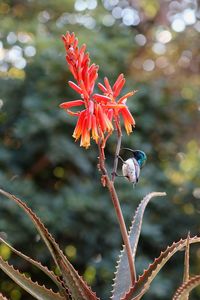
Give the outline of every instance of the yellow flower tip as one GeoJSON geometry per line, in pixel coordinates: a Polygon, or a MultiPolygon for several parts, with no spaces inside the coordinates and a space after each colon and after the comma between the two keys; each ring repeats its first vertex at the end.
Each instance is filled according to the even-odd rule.
{"type": "Polygon", "coordinates": [[[127,134],[128,135],[129,135],[133,132],[132,125],[130,124],[126,124],[125,127],[127,134]]]}
{"type": "Polygon", "coordinates": [[[76,141],[80,138],[80,134],[74,133],[73,132],[72,136],[75,140],[76,141]]]}
{"type": "Polygon", "coordinates": [[[80,145],[80,146],[85,148],[86,150],[90,147],[90,143],[89,145],[80,145]]]}
{"type": "Polygon", "coordinates": [[[80,146],[86,148],[84,149],[88,149],[90,147],[90,143],[88,142],[82,142],[81,141],[80,146]]]}
{"type": "Polygon", "coordinates": [[[89,131],[85,130],[83,134],[82,132],[80,147],[81,146],[87,149],[90,145],[90,135],[89,131]]]}
{"type": "Polygon", "coordinates": [[[106,122],[107,130],[109,133],[113,131],[114,129],[114,128],[111,121],[106,117],[105,122],[106,122]]]}

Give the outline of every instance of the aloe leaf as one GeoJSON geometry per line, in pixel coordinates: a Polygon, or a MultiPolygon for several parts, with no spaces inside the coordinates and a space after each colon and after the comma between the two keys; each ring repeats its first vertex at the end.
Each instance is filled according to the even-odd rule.
{"type": "MultiPolygon", "coordinates": [[[[176,242],[175,242],[170,246],[168,246],[166,250],[162,252],[161,253],[159,257],[155,259],[153,263],[149,265],[148,269],[145,270],[143,274],[139,277],[134,286],[130,288],[128,292],[120,299],[123,300],[137,300],[141,299],[144,294],[146,293],[149,288],[151,283],[158,273],[169,259],[178,251],[182,250],[187,244],[187,239],[181,239],[180,241],[176,242]]],[[[200,237],[195,236],[195,237],[190,238],[189,243],[190,244],[195,243],[199,243],[200,241],[200,237]]]]}
{"type": "Polygon", "coordinates": [[[18,198],[11,194],[0,189],[0,193],[16,203],[23,209],[32,221],[46,244],[56,264],[59,268],[61,272],[66,288],[68,288],[71,295],[74,300],[97,300],[96,294],[92,291],[84,281],[79,275],[77,271],[76,271],[60,249],[58,245],[40,220],[26,204],[18,198]]]}
{"type": "Polygon", "coordinates": [[[8,298],[7,298],[0,293],[0,300],[8,300],[8,298]]]}
{"type": "MultiPolygon", "coordinates": [[[[185,250],[184,266],[183,284],[189,280],[189,271],[190,273],[189,268],[190,270],[189,259],[190,246],[189,242],[190,238],[190,233],[188,233],[187,240],[187,242],[185,250]]],[[[189,293],[187,294],[185,294],[185,296],[183,300],[188,300],[189,298],[189,293]]]]}
{"type": "Polygon", "coordinates": [[[4,261],[2,257],[0,255],[0,268],[14,281],[25,290],[34,297],[39,300],[65,300],[65,298],[59,294],[52,291],[43,286],[40,286],[38,283],[34,282],[19,271],[15,269],[5,261],[4,261]]]}
{"type": "Polygon", "coordinates": [[[189,257],[190,245],[189,240],[190,242],[190,233],[188,233],[187,241],[185,249],[185,254],[184,265],[184,269],[183,282],[184,284],[184,282],[189,280],[189,257]]]}
{"type": "Polygon", "coordinates": [[[59,277],[58,277],[51,271],[45,266],[44,266],[39,262],[36,261],[22,253],[13,247],[1,237],[0,238],[0,242],[4,243],[6,245],[16,254],[22,258],[38,268],[43,272],[56,284],[59,289],[60,293],[66,297],[68,300],[67,296],[69,295],[66,292],[66,291],[62,285],[62,283],[59,277]]]}
{"type": "Polygon", "coordinates": [[[199,275],[192,277],[187,281],[182,284],[178,289],[175,294],[172,300],[184,300],[187,295],[195,288],[200,285],[200,275],[199,275]]]}
{"type": "MultiPolygon", "coordinates": [[[[124,245],[119,257],[119,261],[117,263],[114,281],[112,295],[111,299],[115,300],[119,299],[123,296],[126,291],[128,291],[131,285],[131,281],[127,254],[124,245]]],[[[140,235],[142,224],[143,217],[145,210],[146,207],[149,202],[153,197],[164,196],[167,194],[165,193],[157,192],[153,192],[149,194],[148,194],[140,203],[135,213],[129,232],[129,238],[132,250],[132,253],[133,261],[135,261],[135,258],[138,242],[140,235]]]]}

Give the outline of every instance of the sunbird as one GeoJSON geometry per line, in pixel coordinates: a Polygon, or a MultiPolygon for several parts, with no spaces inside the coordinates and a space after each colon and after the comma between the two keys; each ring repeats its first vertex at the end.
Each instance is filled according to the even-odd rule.
{"type": "Polygon", "coordinates": [[[124,161],[119,155],[119,157],[122,161],[123,162],[122,169],[123,176],[127,178],[129,182],[130,182],[134,185],[138,182],[140,174],[140,170],[142,169],[146,162],[147,158],[146,154],[143,151],[139,150],[133,150],[128,148],[124,148],[122,149],[127,150],[131,152],[132,153],[132,157],[124,161]]]}

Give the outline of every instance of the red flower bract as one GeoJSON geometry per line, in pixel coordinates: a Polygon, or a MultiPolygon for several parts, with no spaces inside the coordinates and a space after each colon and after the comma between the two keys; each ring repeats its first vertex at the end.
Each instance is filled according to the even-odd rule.
{"type": "Polygon", "coordinates": [[[104,85],[98,82],[98,86],[100,90],[104,93],[104,95],[96,94],[93,95],[93,99],[94,99],[100,103],[104,109],[105,110],[109,111],[109,109],[113,109],[113,116],[119,127],[120,125],[120,116],[122,116],[127,134],[130,134],[132,131],[132,129],[135,125],[135,121],[130,112],[126,104],[127,98],[134,95],[137,91],[133,91],[128,93],[123,96],[117,101],[116,100],[117,97],[120,93],[125,83],[125,79],[123,74],[120,74],[112,88],[108,80],[105,76],[104,81],[104,85]]]}
{"type": "Polygon", "coordinates": [[[132,128],[135,124],[134,120],[126,105],[126,99],[135,93],[131,92],[122,97],[117,102],[116,100],[122,89],[125,83],[124,74],[120,74],[112,88],[107,78],[104,81],[105,86],[99,83],[98,86],[104,94],[93,94],[95,83],[98,77],[98,66],[94,64],[90,64],[90,59],[89,54],[85,52],[87,48],[85,44],[78,48],[78,40],[73,33],[71,34],[68,32],[62,37],[63,39],[66,51],[66,60],[70,70],[76,82],[69,81],[69,86],[79,94],[81,99],[65,102],[59,105],[61,108],[65,109],[68,114],[78,117],[78,120],[73,135],[76,140],[81,139],[80,145],[86,148],[90,147],[90,138],[92,137],[97,143],[100,142],[104,147],[108,136],[111,134],[114,128],[112,124],[114,118],[116,126],[120,126],[120,120],[119,116],[121,115],[124,121],[125,127],[128,134],[132,132],[132,128]],[[71,111],[72,107],[82,107],[82,111],[71,111]]]}

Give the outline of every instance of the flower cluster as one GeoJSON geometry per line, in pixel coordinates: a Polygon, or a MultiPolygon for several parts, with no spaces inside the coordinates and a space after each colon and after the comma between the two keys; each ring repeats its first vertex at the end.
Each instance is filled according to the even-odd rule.
{"type": "Polygon", "coordinates": [[[122,116],[126,130],[129,135],[132,131],[132,127],[135,126],[135,122],[126,104],[127,98],[133,95],[135,91],[128,93],[120,98],[118,101],[116,100],[120,93],[125,83],[124,74],[120,74],[112,88],[107,78],[104,79],[104,84],[98,83],[99,88],[103,94],[93,93],[95,84],[98,77],[98,66],[94,64],[90,64],[90,58],[88,53],[86,53],[86,46],[84,43],[79,49],[78,45],[78,41],[73,32],[71,35],[68,31],[63,37],[63,39],[66,51],[66,60],[70,70],[76,82],[70,81],[68,82],[70,87],[80,94],[80,99],[75,100],[62,103],[60,107],[66,110],[67,113],[73,116],[77,116],[78,120],[74,131],[73,136],[77,141],[80,137],[81,139],[80,145],[86,148],[90,147],[90,138],[92,137],[96,142],[104,145],[107,138],[113,131],[115,126],[120,126],[120,115],[122,116]],[[83,111],[72,111],[71,107],[83,106],[83,111]]]}

